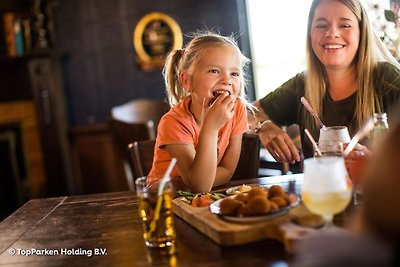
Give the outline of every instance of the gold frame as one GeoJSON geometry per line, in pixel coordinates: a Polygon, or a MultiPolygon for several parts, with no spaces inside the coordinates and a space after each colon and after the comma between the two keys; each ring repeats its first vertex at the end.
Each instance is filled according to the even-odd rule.
{"type": "Polygon", "coordinates": [[[143,35],[145,31],[150,24],[155,21],[160,21],[167,25],[170,30],[171,30],[172,36],[170,36],[172,39],[172,50],[181,49],[183,44],[183,37],[182,32],[178,24],[174,19],[167,15],[163,13],[158,12],[154,12],[146,15],[140,19],[136,26],[134,30],[133,38],[133,42],[134,48],[138,57],[137,61],[142,70],[149,70],[162,67],[165,61],[165,56],[171,51],[166,51],[162,56],[153,57],[145,50],[143,42],[143,35]]]}

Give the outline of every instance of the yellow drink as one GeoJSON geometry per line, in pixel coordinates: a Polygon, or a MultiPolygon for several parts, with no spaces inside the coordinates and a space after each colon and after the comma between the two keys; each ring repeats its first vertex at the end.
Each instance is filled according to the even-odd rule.
{"type": "Polygon", "coordinates": [[[347,207],[351,200],[351,190],[345,190],[347,191],[337,192],[318,193],[310,192],[302,192],[302,199],[306,207],[312,212],[319,215],[329,215],[336,214],[342,211],[347,207]]]}
{"type": "Polygon", "coordinates": [[[172,195],[171,190],[165,190],[161,196],[158,196],[156,191],[143,193],[139,198],[139,215],[142,219],[144,227],[144,237],[146,245],[152,247],[165,247],[172,246],[174,242],[175,238],[174,221],[173,217],[172,202],[172,195]],[[154,219],[158,198],[162,198],[161,202],[161,206],[158,219],[153,224],[155,229],[152,229],[151,224],[154,219]]]}

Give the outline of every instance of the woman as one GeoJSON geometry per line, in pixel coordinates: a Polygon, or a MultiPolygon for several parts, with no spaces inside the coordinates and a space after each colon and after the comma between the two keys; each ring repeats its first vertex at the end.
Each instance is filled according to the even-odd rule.
{"type": "MultiPolygon", "coordinates": [[[[256,115],[257,131],[263,144],[278,162],[291,162],[300,161],[299,152],[290,138],[278,125],[289,125],[295,123],[300,125],[303,152],[305,157],[312,157],[312,146],[309,140],[304,136],[304,129],[308,129],[317,141],[319,134],[319,126],[313,118],[300,102],[300,98],[304,96],[322,120],[326,126],[341,125],[348,126],[351,136],[355,134],[361,125],[376,112],[386,112],[391,118],[392,108],[400,105],[400,66],[372,30],[366,11],[359,0],[314,0],[311,6],[308,19],[307,36],[307,71],[299,74],[289,80],[276,90],[253,104],[259,109],[256,115]]],[[[351,156],[356,157],[361,155],[363,151],[355,152],[351,156]]],[[[364,146],[359,146],[359,150],[366,150],[364,146]]]]}

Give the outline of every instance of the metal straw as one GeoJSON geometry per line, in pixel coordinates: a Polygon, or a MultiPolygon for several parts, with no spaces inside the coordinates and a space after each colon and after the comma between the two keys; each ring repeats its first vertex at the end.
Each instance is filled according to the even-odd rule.
{"type": "Polygon", "coordinates": [[[300,98],[302,99],[300,99],[302,103],[305,107],[317,121],[320,125],[321,128],[326,128],[326,127],[323,123],[319,117],[310,105],[307,100],[303,97],[300,98]]]}
{"type": "Polygon", "coordinates": [[[374,127],[374,119],[372,118],[370,118],[367,122],[356,134],[351,140],[346,148],[343,153],[343,157],[347,157],[348,155],[354,148],[359,141],[360,140],[370,132],[374,127]]]}
{"type": "Polygon", "coordinates": [[[304,130],[306,134],[315,148],[316,151],[319,157],[320,156],[321,158],[322,154],[321,151],[320,151],[318,146],[316,142],[308,130],[309,129],[306,129],[304,130]]]}

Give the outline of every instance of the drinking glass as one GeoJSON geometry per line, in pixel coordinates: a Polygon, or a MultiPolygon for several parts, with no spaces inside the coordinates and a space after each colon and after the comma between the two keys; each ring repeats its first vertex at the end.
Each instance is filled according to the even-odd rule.
{"type": "Polygon", "coordinates": [[[337,214],[345,210],[351,200],[352,194],[351,182],[346,171],[344,160],[342,157],[320,157],[318,158],[309,158],[304,161],[304,181],[302,187],[301,194],[304,205],[313,213],[323,216],[326,222],[326,226],[332,225],[333,215],[337,214]]]}
{"type": "Polygon", "coordinates": [[[323,141],[316,144],[317,147],[314,146],[314,157],[341,157],[343,153],[343,143],[338,141],[323,141]],[[318,154],[317,149],[321,152],[321,155],[318,154]]]}
{"type": "Polygon", "coordinates": [[[320,134],[318,142],[320,143],[323,142],[328,141],[341,142],[345,144],[350,142],[351,138],[347,127],[345,126],[328,126],[330,127],[321,128],[320,130],[320,134]]]}
{"type": "Polygon", "coordinates": [[[143,222],[144,232],[144,238],[145,244],[149,247],[155,247],[162,248],[174,246],[175,238],[174,217],[172,207],[173,194],[172,185],[170,181],[166,183],[161,195],[158,195],[158,187],[148,187],[146,183],[147,177],[140,177],[135,182],[137,195],[139,199],[139,215],[143,222]]]}
{"type": "Polygon", "coordinates": [[[348,173],[353,185],[353,203],[356,208],[360,207],[359,206],[362,195],[362,191],[361,186],[362,182],[362,178],[364,175],[368,163],[368,159],[365,155],[354,159],[346,159],[346,165],[348,173]]]}

